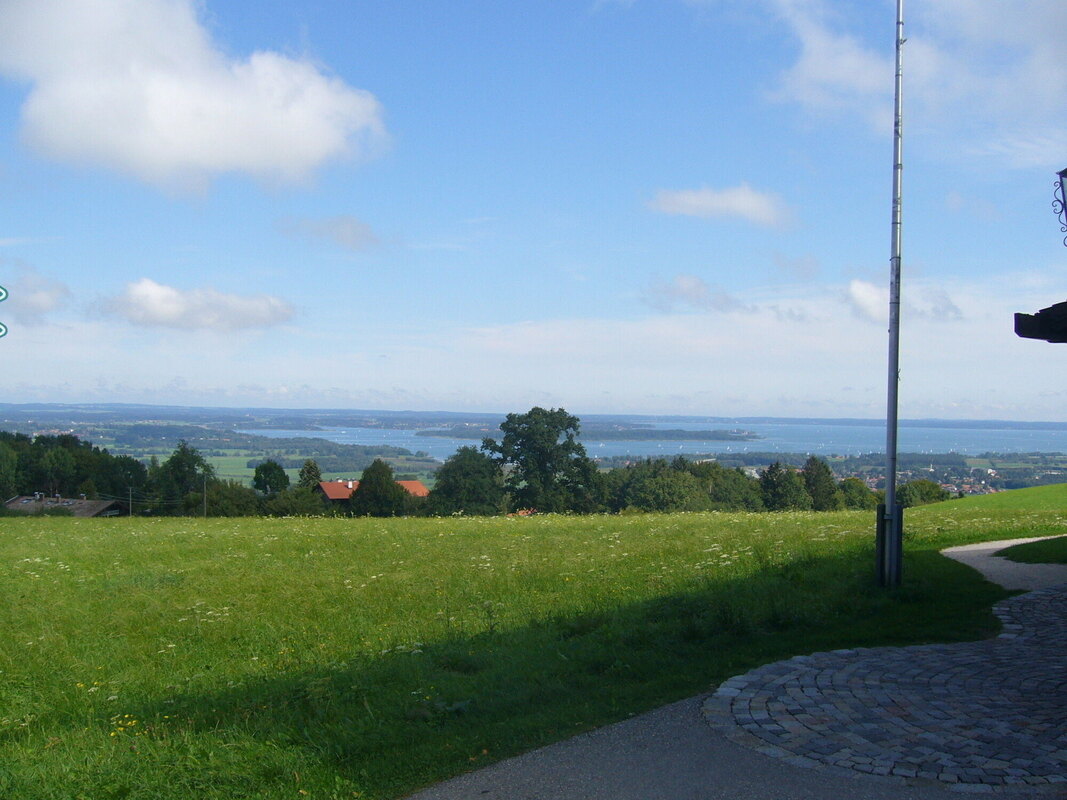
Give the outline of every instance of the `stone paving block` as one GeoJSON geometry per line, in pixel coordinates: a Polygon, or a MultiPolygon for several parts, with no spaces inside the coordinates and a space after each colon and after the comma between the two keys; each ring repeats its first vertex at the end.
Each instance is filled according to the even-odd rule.
{"type": "Polygon", "coordinates": [[[994,787],[1019,784],[1039,789],[1067,783],[1067,751],[1062,734],[1067,713],[1067,608],[1067,584],[1010,598],[993,608],[1005,629],[999,637],[981,642],[899,648],[857,648],[795,657],[725,681],[707,704],[704,718],[735,740],[794,762],[850,769],[859,773],[941,781],[967,791],[994,791],[994,787]]]}

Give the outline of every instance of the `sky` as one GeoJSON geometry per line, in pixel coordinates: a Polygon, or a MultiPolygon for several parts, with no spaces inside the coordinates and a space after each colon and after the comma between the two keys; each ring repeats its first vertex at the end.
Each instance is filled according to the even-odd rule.
{"type": "MultiPolygon", "coordinates": [[[[10,295],[0,305],[0,397],[7,402],[99,402],[226,406],[520,412],[537,405],[590,413],[879,418],[886,415],[895,21],[893,0],[56,0],[0,0],[0,283],[10,295]]],[[[904,144],[900,414],[903,418],[1067,420],[1067,346],[1016,338],[1012,316],[1067,300],[1067,250],[1052,206],[1054,173],[1067,165],[1067,3],[1052,0],[907,0],[904,54],[904,144]]]]}

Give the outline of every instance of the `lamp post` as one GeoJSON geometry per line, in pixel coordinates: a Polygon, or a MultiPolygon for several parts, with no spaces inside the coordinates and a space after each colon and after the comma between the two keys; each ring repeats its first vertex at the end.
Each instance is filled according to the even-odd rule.
{"type": "Polygon", "coordinates": [[[902,224],[902,109],[902,51],[905,40],[903,22],[903,0],[897,1],[894,150],[890,294],[889,303],[889,336],[887,409],[886,484],[885,502],[878,509],[876,542],[878,579],[881,586],[895,586],[901,583],[902,574],[903,513],[896,500],[899,358],[900,291],[902,224]]]}
{"type": "MultiPolygon", "coordinates": [[[[1067,234],[1067,168],[1057,173],[1058,179],[1054,186],[1054,193],[1053,208],[1059,219],[1061,227],[1061,232],[1067,234]]],[[[1067,245],[1067,235],[1064,239],[1064,244],[1067,245]]]]}
{"type": "MultiPolygon", "coordinates": [[[[1018,313],[1014,314],[1014,328],[1016,335],[1022,338],[1041,340],[1052,343],[1067,343],[1067,300],[1040,310],[1032,314],[1018,313]]],[[[1057,180],[1054,185],[1054,197],[1052,205],[1060,223],[1061,233],[1067,234],[1067,168],[1057,172],[1057,180]]],[[[1067,246],[1067,235],[1063,243],[1067,246]]]]}

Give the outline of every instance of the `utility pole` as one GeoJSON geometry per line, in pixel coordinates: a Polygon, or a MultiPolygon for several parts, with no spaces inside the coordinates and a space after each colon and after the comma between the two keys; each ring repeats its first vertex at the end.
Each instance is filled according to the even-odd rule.
{"type": "Polygon", "coordinates": [[[896,500],[899,362],[902,217],[902,145],[903,139],[902,116],[902,88],[903,82],[902,53],[905,42],[903,20],[903,0],[897,0],[894,147],[892,222],[890,277],[886,469],[886,492],[884,505],[880,506],[877,533],[877,564],[879,583],[884,586],[900,585],[902,574],[903,511],[896,500]]]}

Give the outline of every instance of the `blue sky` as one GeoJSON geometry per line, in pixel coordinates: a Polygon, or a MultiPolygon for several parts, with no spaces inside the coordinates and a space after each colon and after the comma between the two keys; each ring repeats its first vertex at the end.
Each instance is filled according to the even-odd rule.
{"type": "MultiPolygon", "coordinates": [[[[4,399],[14,402],[136,402],[206,405],[520,411],[538,403],[581,412],[859,417],[884,415],[890,237],[894,4],[891,0],[397,0],[370,2],[331,0],[0,0],[0,282],[11,295],[0,307],[4,399]]],[[[1051,206],[1053,173],[1067,165],[1067,65],[1060,46],[1067,16],[1063,0],[908,0],[905,58],[905,153],[901,416],[1067,420],[1067,348],[1015,338],[1011,318],[1067,299],[1067,253],[1051,206]]]]}

